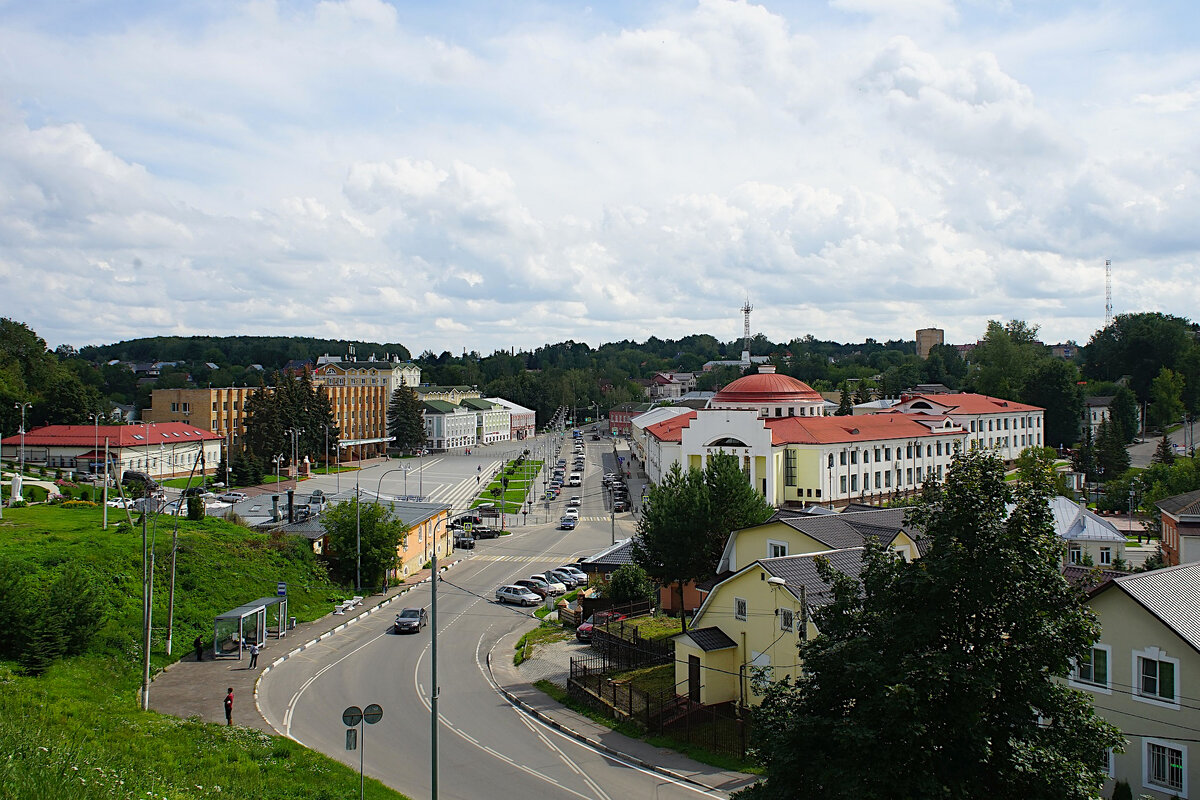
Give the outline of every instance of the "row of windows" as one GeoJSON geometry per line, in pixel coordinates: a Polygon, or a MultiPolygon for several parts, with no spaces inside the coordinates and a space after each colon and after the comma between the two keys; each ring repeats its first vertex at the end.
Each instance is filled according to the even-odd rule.
{"type": "MultiPolygon", "coordinates": [[[[920,484],[925,478],[931,478],[935,475],[938,480],[942,480],[943,470],[943,465],[938,465],[924,472],[921,466],[914,468],[906,468],[904,475],[905,480],[902,484],[900,468],[895,469],[895,486],[920,484]]],[[[893,488],[893,471],[877,471],[873,473],[874,481],[872,485],[872,473],[861,473],[862,490],[867,491],[893,488]]],[[[856,473],[848,476],[844,475],[839,476],[840,491],[844,494],[847,490],[847,476],[849,480],[849,492],[859,492],[860,475],[856,473]]]]}
{"type": "MultiPolygon", "coordinates": [[[[926,457],[949,455],[959,449],[959,442],[939,441],[934,444],[909,443],[902,449],[899,445],[894,448],[895,460],[922,458],[922,446],[926,457]]],[[[872,462],[872,454],[876,463],[893,461],[893,446],[878,446],[873,448],[843,450],[838,455],[838,464],[842,466],[858,464],[860,452],[864,464],[872,462]]],[[[828,467],[834,467],[834,453],[828,454],[828,467]]]]}
{"type": "MultiPolygon", "coordinates": [[[[1041,417],[1015,417],[1013,418],[993,419],[987,420],[987,431],[1009,430],[1011,421],[1013,430],[1041,427],[1041,417]]],[[[972,420],[969,425],[970,432],[984,432],[983,420],[976,421],[972,420]]]]}
{"type": "MultiPolygon", "coordinates": [[[[1072,564],[1083,564],[1083,547],[1078,543],[1070,543],[1068,548],[1069,556],[1069,562],[1072,564]]],[[[1108,546],[1103,546],[1099,548],[1099,566],[1108,566],[1112,564],[1113,554],[1113,548],[1108,546]]]]}
{"type": "MultiPolygon", "coordinates": [[[[774,417],[813,416],[817,416],[821,415],[821,408],[816,406],[799,407],[799,414],[796,413],[797,409],[794,407],[786,407],[786,416],[784,413],[785,407],[774,407],[774,417]]],[[[760,410],[760,417],[771,417],[771,408],[763,406],[760,410]]]]}
{"type": "MultiPolygon", "coordinates": [[[[1179,659],[1168,657],[1163,651],[1156,647],[1131,652],[1131,666],[1134,684],[1130,692],[1133,699],[1179,709],[1179,659]]],[[[1110,667],[1112,659],[1112,649],[1110,645],[1096,644],[1076,664],[1071,675],[1071,680],[1087,688],[1111,694],[1113,689],[1112,673],[1110,667]]]]}

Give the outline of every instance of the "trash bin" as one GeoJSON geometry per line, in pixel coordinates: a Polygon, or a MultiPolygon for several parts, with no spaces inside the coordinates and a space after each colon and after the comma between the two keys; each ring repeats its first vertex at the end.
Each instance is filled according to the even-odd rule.
{"type": "Polygon", "coordinates": [[[296,627],[296,616],[289,616],[289,622],[288,629],[291,630],[296,627]]]}

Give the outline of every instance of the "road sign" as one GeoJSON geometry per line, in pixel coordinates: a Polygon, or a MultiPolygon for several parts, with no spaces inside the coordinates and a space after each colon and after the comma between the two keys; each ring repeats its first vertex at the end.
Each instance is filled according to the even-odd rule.
{"type": "Polygon", "coordinates": [[[362,721],[363,713],[361,709],[356,706],[350,706],[343,711],[342,717],[343,723],[350,727],[356,726],[362,721]]]}
{"type": "Polygon", "coordinates": [[[364,709],[363,716],[364,719],[367,724],[374,724],[380,721],[383,715],[383,711],[380,705],[376,704],[371,704],[364,709]]]}
{"type": "Polygon", "coordinates": [[[358,732],[357,728],[350,727],[346,731],[346,750],[349,751],[357,749],[357,736],[358,732]]]}
{"type": "Polygon", "coordinates": [[[498,518],[500,514],[499,510],[494,507],[480,507],[478,510],[481,517],[488,518],[498,518]]]}
{"type": "Polygon", "coordinates": [[[286,582],[277,582],[277,596],[287,596],[287,586],[286,582]]]}
{"type": "Polygon", "coordinates": [[[473,523],[469,522],[465,522],[463,525],[463,529],[465,533],[471,533],[473,527],[473,523]]]}

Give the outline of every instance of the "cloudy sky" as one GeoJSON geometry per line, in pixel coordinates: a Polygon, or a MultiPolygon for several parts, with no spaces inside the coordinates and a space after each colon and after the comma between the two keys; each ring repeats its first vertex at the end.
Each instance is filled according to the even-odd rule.
{"type": "Polygon", "coordinates": [[[1192,0],[1085,2],[1030,0],[860,0],[541,2],[329,0],[325,2],[0,1],[0,314],[26,322],[54,346],[170,334],[292,334],[403,342],[413,353],[531,347],[568,338],[589,343],[704,333],[738,338],[744,298],[755,304],[752,329],[780,341],[807,334],[843,341],[913,337],[915,327],[942,326],[952,342],[974,341],[991,317],[1040,323],[1045,341],[1086,340],[1104,321],[1104,260],[1112,259],[1114,311],[1157,310],[1197,319],[1200,302],[1200,19],[1192,0]]]}

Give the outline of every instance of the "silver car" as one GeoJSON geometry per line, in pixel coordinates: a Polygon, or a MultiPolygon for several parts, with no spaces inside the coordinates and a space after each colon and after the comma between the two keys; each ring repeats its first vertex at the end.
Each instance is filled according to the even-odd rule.
{"type": "Polygon", "coordinates": [[[498,587],[495,593],[497,601],[503,603],[511,603],[521,605],[538,605],[541,601],[537,594],[524,587],[516,585],[506,585],[498,587]]]}

